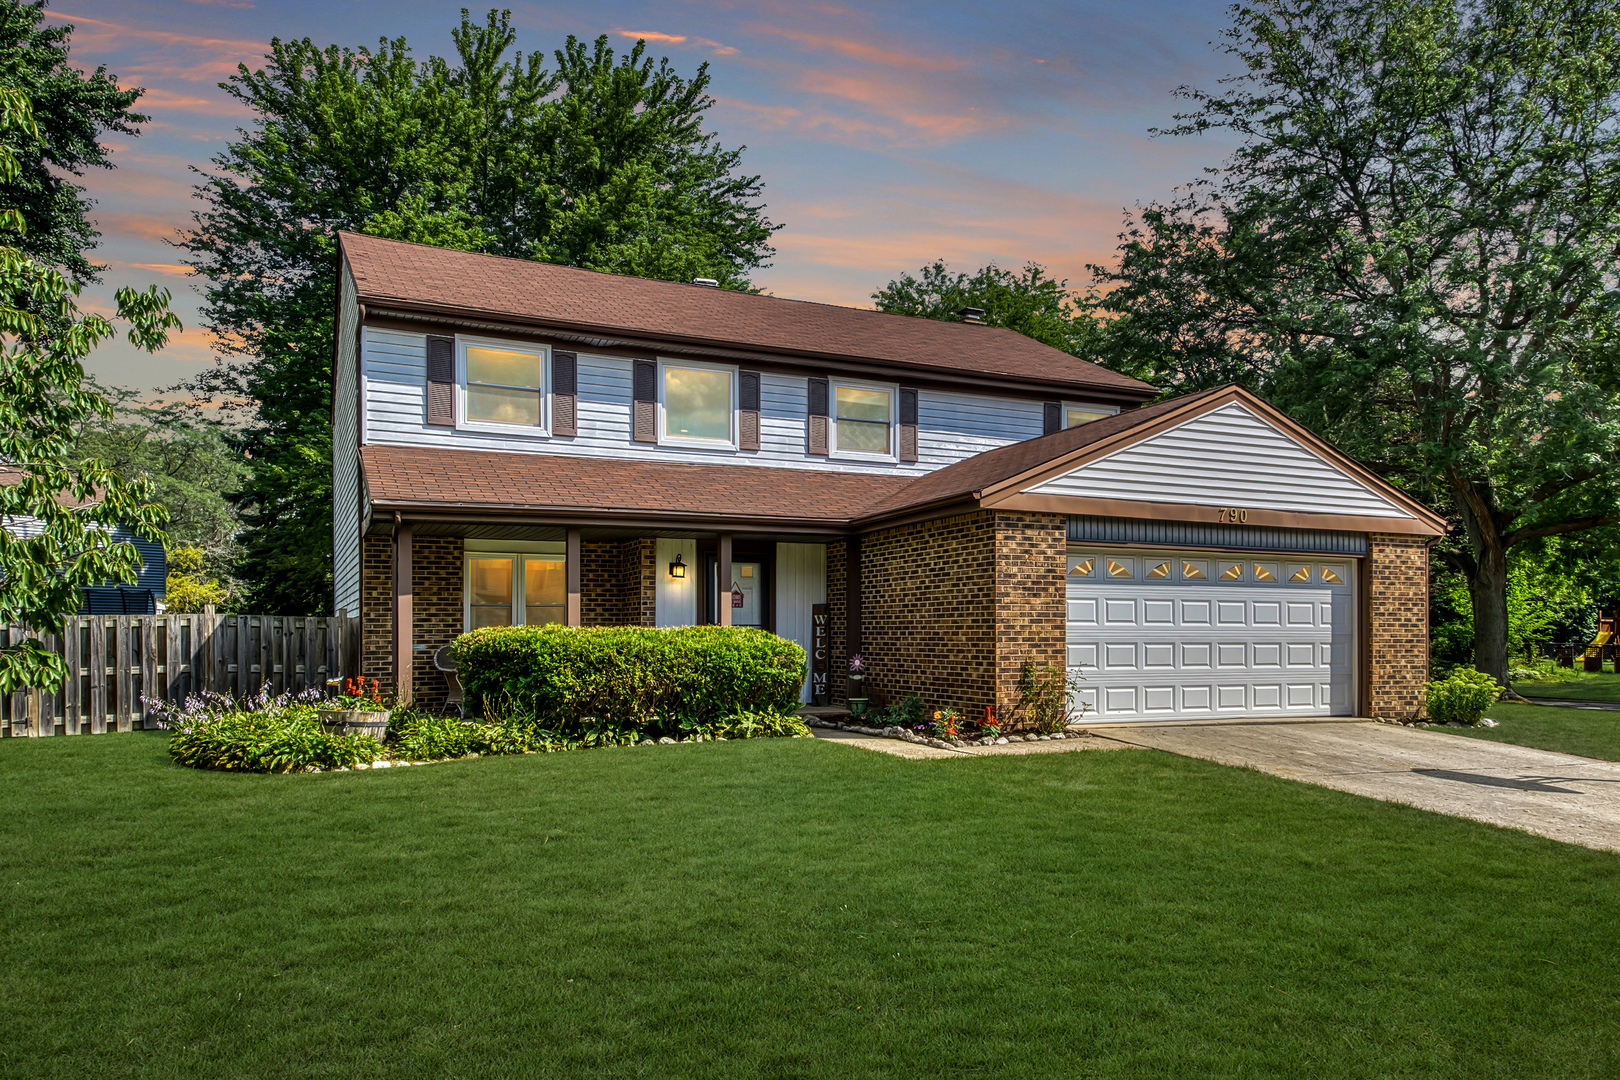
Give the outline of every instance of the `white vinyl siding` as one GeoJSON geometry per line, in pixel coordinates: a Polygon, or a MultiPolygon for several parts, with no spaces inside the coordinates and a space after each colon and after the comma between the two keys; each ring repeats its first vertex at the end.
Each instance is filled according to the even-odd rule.
{"type": "MultiPolygon", "coordinates": [[[[797,642],[809,656],[812,645],[812,610],[814,605],[826,603],[825,571],[826,567],[825,545],[780,543],[776,547],[776,632],[778,636],[797,642]]],[[[808,703],[810,699],[810,687],[807,673],[800,697],[801,702],[808,703]]]]}
{"type": "Polygon", "coordinates": [[[808,378],[765,371],[761,376],[760,447],[758,453],[633,443],[631,431],[633,403],[631,360],[578,353],[578,436],[554,439],[495,431],[456,430],[427,426],[425,419],[426,335],[368,326],[364,332],[365,441],[372,444],[426,446],[616,458],[628,460],[750,465],[917,476],[990,449],[1042,435],[1042,401],[923,390],[919,392],[918,463],[833,459],[806,455],[808,378]]]}
{"type": "Polygon", "coordinates": [[[333,551],[334,611],[342,610],[355,617],[360,612],[361,514],[358,453],[360,438],[356,400],[357,375],[356,338],[358,311],[353,280],[346,264],[341,272],[332,426],[333,454],[333,551]]]}
{"type": "Polygon", "coordinates": [[[659,538],[655,545],[655,577],[656,627],[694,626],[698,620],[698,590],[703,564],[696,554],[696,540],[659,538]],[[669,564],[675,561],[678,553],[687,569],[684,578],[676,579],[669,575],[669,564]]]}
{"type": "Polygon", "coordinates": [[[1088,497],[1310,513],[1352,514],[1377,517],[1410,518],[1409,514],[1239,404],[1231,403],[1027,490],[1032,494],[1088,497]]]}

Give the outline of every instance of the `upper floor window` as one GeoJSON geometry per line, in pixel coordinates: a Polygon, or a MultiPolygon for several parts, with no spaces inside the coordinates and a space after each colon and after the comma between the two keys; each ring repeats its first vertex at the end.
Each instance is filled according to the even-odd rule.
{"type": "Polygon", "coordinates": [[[1116,414],[1115,410],[1106,409],[1100,406],[1064,403],[1064,428],[1070,428],[1078,426],[1116,414]]]}
{"type": "Polygon", "coordinates": [[[832,387],[834,422],[833,427],[832,454],[839,456],[893,460],[895,455],[893,434],[896,393],[892,387],[842,383],[834,381],[832,387]]]}
{"type": "Polygon", "coordinates": [[[660,444],[716,449],[735,448],[736,368],[684,362],[659,362],[659,382],[660,444]]]}
{"type": "Polygon", "coordinates": [[[544,433],[545,417],[547,350],[543,347],[511,342],[482,342],[475,339],[458,339],[461,357],[463,395],[461,420],[465,426],[506,428],[517,427],[531,429],[525,433],[544,433]]]}

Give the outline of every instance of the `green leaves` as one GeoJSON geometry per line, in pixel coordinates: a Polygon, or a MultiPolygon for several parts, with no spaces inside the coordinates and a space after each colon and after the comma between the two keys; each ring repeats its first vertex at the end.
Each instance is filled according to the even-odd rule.
{"type": "Polygon", "coordinates": [[[1226,50],[1246,72],[1219,94],[1183,89],[1192,106],[1170,134],[1228,128],[1241,142],[1228,161],[1170,201],[1147,206],[1128,221],[1115,268],[1095,268],[1114,318],[1104,334],[1113,365],[1186,391],[1236,380],[1258,389],[1302,421],[1412,493],[1449,510],[1458,528],[1438,552],[1472,579],[1492,610],[1476,614],[1480,666],[1505,679],[1504,551],[1528,540],[1620,522],[1620,397],[1613,374],[1620,256],[1620,9],[1583,0],[1270,0],[1235,10],[1226,50]]]}
{"type": "MultiPolygon", "coordinates": [[[[41,633],[59,633],[67,616],[78,610],[81,587],[134,579],[141,562],[133,544],[112,539],[118,526],[149,539],[161,540],[166,513],[150,503],[151,483],[142,476],[125,476],[93,458],[76,457],[72,446],[82,424],[112,415],[112,405],[85,380],[82,361],[96,344],[114,335],[113,322],[99,315],[81,316],[75,302],[79,286],[16,247],[0,247],[0,462],[5,465],[0,490],[0,623],[21,624],[41,633]]],[[[117,318],[130,323],[130,340],[149,351],[161,347],[179,320],[168,310],[168,292],[122,289],[117,292],[117,318]]],[[[0,693],[61,682],[68,675],[61,659],[33,640],[0,647],[0,693]]],[[[39,137],[29,98],[16,87],[0,87],[0,137],[39,137]]],[[[0,5],[0,46],[16,10],[0,5]]],[[[16,155],[9,145],[0,145],[0,162],[16,155]]]]}
{"type": "Polygon", "coordinates": [[[990,264],[971,275],[961,271],[954,274],[938,259],[915,276],[908,272],[871,295],[879,311],[953,321],[961,309],[974,306],[983,310],[985,324],[1009,328],[1045,344],[1077,356],[1091,358],[1096,349],[1097,327],[1087,310],[1078,304],[1066,281],[1049,278],[1044,268],[1031,262],[1018,274],[990,264]]]}
{"type": "Polygon", "coordinates": [[[706,67],[689,80],[646,57],[643,43],[621,58],[600,38],[590,48],[570,36],[550,72],[541,53],[509,52],[517,37],[507,14],[491,11],[483,25],[464,17],[453,32],[456,56],[415,61],[404,39],[382,40],[373,51],[274,39],[263,69],[241,68],[223,88],[253,113],[253,124],[221,155],[197,192],[204,205],[183,244],[207,286],[205,319],[231,364],[208,371],[188,387],[200,399],[251,414],[236,447],[254,468],[236,499],[246,531],[243,573],[255,609],[293,613],[324,610],[330,602],[330,360],[337,273],[336,230],[345,229],[430,245],[541,259],[611,272],[677,280],[706,276],[738,289],[773,254],[757,177],[738,175],[742,150],[725,150],[701,126],[710,105],[706,67]]]}

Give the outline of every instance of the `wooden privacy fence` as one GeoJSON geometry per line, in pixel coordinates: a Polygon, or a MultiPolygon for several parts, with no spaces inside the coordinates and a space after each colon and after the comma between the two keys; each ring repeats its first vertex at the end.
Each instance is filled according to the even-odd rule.
{"type": "Polygon", "coordinates": [[[267,688],[271,694],[325,687],[329,681],[359,674],[359,619],[342,615],[329,618],[204,614],[82,615],[71,618],[60,635],[40,635],[16,625],[0,630],[7,645],[27,637],[40,639],[63,658],[71,675],[62,685],[0,695],[0,733],[13,737],[126,731],[157,725],[140,699],[180,702],[190,694],[208,691],[244,698],[267,688]]]}

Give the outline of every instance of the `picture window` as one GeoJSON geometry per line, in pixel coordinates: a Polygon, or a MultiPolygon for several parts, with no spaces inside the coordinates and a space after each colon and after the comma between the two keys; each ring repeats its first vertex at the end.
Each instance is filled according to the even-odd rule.
{"type": "Polygon", "coordinates": [[[676,445],[734,447],[735,372],[728,368],[689,365],[663,364],[661,368],[660,399],[663,442],[676,445]]]}
{"type": "Polygon", "coordinates": [[[562,624],[566,619],[566,557],[562,554],[489,554],[469,554],[466,560],[466,597],[465,624],[468,630],[492,626],[562,624]]]}
{"type": "Polygon", "coordinates": [[[473,427],[512,429],[531,429],[530,433],[543,434],[546,425],[547,361],[548,351],[542,346],[527,346],[520,343],[458,339],[461,395],[459,423],[473,427]]]}

